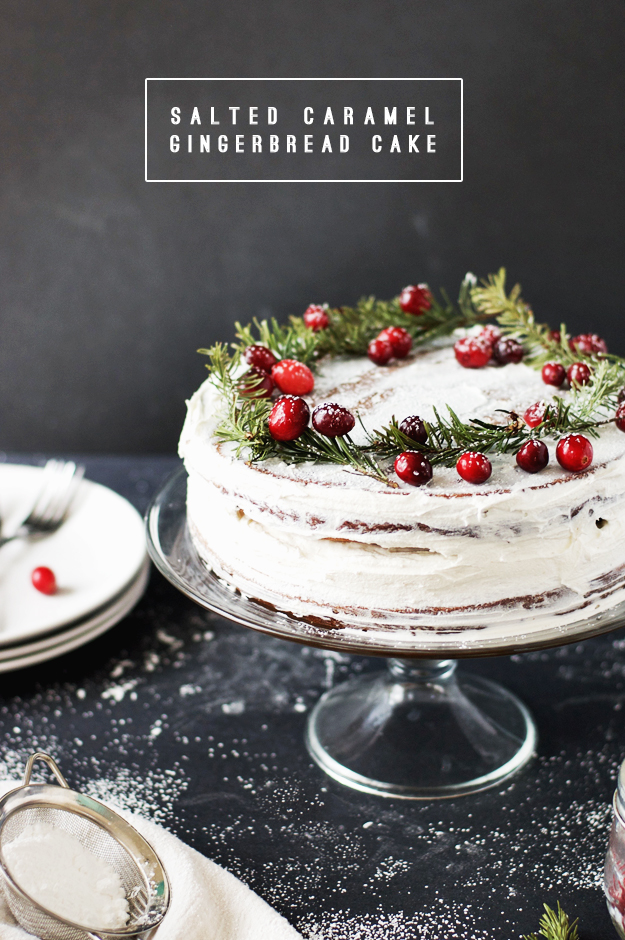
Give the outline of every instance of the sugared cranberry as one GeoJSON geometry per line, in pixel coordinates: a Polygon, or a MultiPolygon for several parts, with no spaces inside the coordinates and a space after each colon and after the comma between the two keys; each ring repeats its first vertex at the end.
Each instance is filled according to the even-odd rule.
{"type": "Polygon", "coordinates": [[[394,357],[399,359],[404,358],[408,355],[412,347],[412,338],[406,329],[400,327],[389,327],[381,331],[377,339],[386,341],[390,343],[394,357]]]}
{"type": "Polygon", "coordinates": [[[304,364],[294,359],[283,359],[272,367],[271,376],[280,391],[290,395],[304,395],[310,393],[314,387],[314,377],[312,371],[304,364]]]}
{"type": "Polygon", "coordinates": [[[399,430],[407,437],[413,441],[422,445],[427,442],[428,435],[421,417],[416,416],[410,416],[404,419],[399,426],[399,430]]]}
{"type": "Polygon", "coordinates": [[[416,285],[409,285],[402,290],[399,296],[399,305],[404,312],[415,315],[421,315],[431,308],[432,304],[432,295],[427,285],[423,283],[416,285]]]}
{"type": "Polygon", "coordinates": [[[241,378],[238,384],[238,390],[240,395],[246,397],[263,399],[270,398],[274,389],[274,382],[271,376],[266,372],[256,367],[251,367],[241,378]]]}
{"type": "Polygon", "coordinates": [[[498,363],[503,365],[513,363],[518,363],[523,359],[524,351],[522,346],[518,341],[511,337],[502,337],[493,344],[493,357],[498,363]]]}
{"type": "Polygon", "coordinates": [[[625,386],[619,390],[617,397],[618,402],[621,403],[625,401],[625,386]]]}
{"type": "Polygon", "coordinates": [[[325,308],[319,305],[309,305],[304,314],[303,319],[306,326],[315,332],[325,329],[329,326],[329,317],[325,308]]]}
{"type": "Polygon", "coordinates": [[[556,456],[559,463],[564,469],[573,472],[580,472],[587,468],[591,464],[593,457],[593,448],[591,443],[585,436],[578,434],[571,434],[561,439],[558,443],[556,449],[556,456]]]}
{"type": "Polygon", "coordinates": [[[599,355],[607,353],[607,346],[604,340],[596,334],[587,333],[580,334],[570,339],[569,343],[571,350],[587,355],[599,355]]]}
{"type": "Polygon", "coordinates": [[[575,385],[580,386],[586,385],[590,381],[592,373],[590,368],[586,363],[576,362],[567,369],[566,375],[571,386],[575,385]]]}
{"type": "Polygon", "coordinates": [[[548,334],[548,339],[555,343],[560,344],[561,342],[561,332],[558,330],[550,330],[548,334]]]}
{"type": "Polygon", "coordinates": [[[492,352],[492,345],[479,337],[466,337],[457,341],[454,346],[454,352],[457,360],[464,368],[480,368],[484,366],[489,362],[492,352]]]}
{"type": "Polygon", "coordinates": [[[549,454],[547,446],[542,441],[536,440],[528,440],[517,453],[516,458],[517,465],[526,472],[531,473],[535,473],[540,471],[546,467],[549,461],[549,454]]]}
{"type": "Polygon", "coordinates": [[[535,428],[544,421],[547,410],[547,406],[546,403],[541,401],[533,404],[526,410],[523,416],[524,422],[531,428],[535,428]]]}
{"type": "Polygon", "coordinates": [[[616,419],[615,423],[617,428],[625,433],[625,402],[622,402],[618,407],[616,411],[616,419]]]}
{"type": "Polygon", "coordinates": [[[57,587],[56,579],[53,571],[49,567],[41,566],[34,569],[31,575],[31,580],[34,587],[40,592],[47,595],[52,595],[56,593],[57,587]]]}
{"type": "Polygon", "coordinates": [[[486,324],[479,335],[479,338],[484,340],[492,346],[501,336],[501,331],[498,326],[491,324],[486,324]]]}
{"type": "Polygon", "coordinates": [[[541,375],[544,383],[552,386],[559,387],[562,385],[566,378],[566,372],[564,368],[560,363],[554,362],[546,362],[542,369],[541,375]]]}
{"type": "Polygon", "coordinates": [[[377,365],[385,365],[394,357],[393,349],[389,341],[378,337],[370,342],[368,346],[368,358],[377,365]]]}
{"type": "Polygon", "coordinates": [[[309,424],[310,412],[307,403],[299,397],[289,395],[278,398],[268,418],[269,431],[275,440],[285,442],[293,440],[300,436],[309,424]]]}
{"type": "Polygon", "coordinates": [[[336,403],[331,402],[318,405],[314,410],[312,416],[312,424],[314,429],[320,433],[328,437],[335,437],[347,434],[352,430],[355,424],[355,419],[352,413],[346,408],[336,403]]]}
{"type": "Polygon", "coordinates": [[[415,486],[420,486],[426,484],[431,480],[433,472],[432,467],[429,461],[423,454],[413,451],[405,451],[398,456],[394,463],[394,468],[396,473],[402,481],[415,486]]]}
{"type": "Polygon", "coordinates": [[[483,454],[476,452],[464,452],[458,459],[456,466],[457,471],[461,478],[468,482],[475,484],[481,484],[485,482],[490,478],[492,471],[492,466],[488,458],[483,454]]]}
{"type": "Polygon", "coordinates": [[[264,372],[270,373],[272,368],[278,361],[275,355],[265,346],[259,344],[246,347],[244,354],[245,361],[250,365],[264,372]]]}

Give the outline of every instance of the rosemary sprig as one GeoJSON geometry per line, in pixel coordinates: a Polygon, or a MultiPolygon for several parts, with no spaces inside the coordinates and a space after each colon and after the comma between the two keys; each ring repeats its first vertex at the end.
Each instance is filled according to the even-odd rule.
{"type": "Polygon", "coordinates": [[[545,938],[545,940],[579,940],[578,925],[578,921],[577,917],[571,924],[568,915],[562,910],[559,900],[557,906],[557,913],[544,904],[545,911],[540,920],[540,927],[538,935],[535,933],[523,937],[523,940],[540,940],[540,938],[545,938]]]}

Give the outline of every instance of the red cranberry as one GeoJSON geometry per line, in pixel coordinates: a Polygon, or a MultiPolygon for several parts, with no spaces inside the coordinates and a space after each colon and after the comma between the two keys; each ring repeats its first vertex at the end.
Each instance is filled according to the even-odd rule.
{"type": "Polygon", "coordinates": [[[528,440],[517,453],[516,458],[517,465],[526,472],[531,473],[535,473],[540,471],[546,467],[549,461],[549,454],[548,449],[544,442],[537,440],[528,440]]]}
{"type": "Polygon", "coordinates": [[[273,407],[268,419],[269,431],[275,440],[284,442],[296,439],[307,428],[310,416],[309,406],[302,398],[290,395],[280,397],[273,407]]]}
{"type": "Polygon", "coordinates": [[[394,357],[399,359],[404,358],[408,355],[412,347],[412,338],[406,329],[400,327],[389,327],[381,331],[377,339],[386,341],[390,343],[394,357]]]}
{"type": "Polygon", "coordinates": [[[503,365],[513,363],[518,363],[523,359],[524,353],[523,347],[518,341],[511,337],[502,337],[495,342],[493,346],[493,357],[498,363],[503,365]]]}
{"type": "Polygon", "coordinates": [[[57,587],[56,579],[52,570],[49,567],[41,566],[34,569],[31,575],[31,580],[34,587],[40,592],[47,595],[52,595],[56,593],[57,587]]]}
{"type": "Polygon", "coordinates": [[[548,339],[555,343],[560,344],[561,342],[561,332],[558,330],[550,330],[548,333],[548,339]]]}
{"type": "Polygon", "coordinates": [[[618,407],[616,411],[616,419],[615,423],[617,428],[625,433],[625,402],[621,402],[618,407]]]}
{"type": "Polygon", "coordinates": [[[491,324],[486,324],[479,335],[479,338],[487,342],[488,342],[492,347],[496,341],[500,339],[501,335],[501,331],[498,326],[491,324]]]}
{"type": "Polygon", "coordinates": [[[587,355],[599,355],[607,353],[607,346],[604,340],[596,334],[584,333],[586,334],[580,334],[572,338],[569,343],[571,349],[576,352],[587,355]]]}
{"type": "Polygon", "coordinates": [[[413,451],[405,451],[398,456],[394,463],[394,468],[396,473],[402,481],[415,486],[420,486],[426,484],[431,480],[433,472],[432,467],[429,461],[423,454],[413,451]]]}
{"type": "Polygon", "coordinates": [[[238,384],[238,390],[240,395],[246,397],[262,399],[270,398],[274,389],[274,382],[271,376],[266,372],[253,366],[241,378],[238,384]]]}
{"type": "Polygon", "coordinates": [[[533,404],[526,410],[523,416],[524,421],[530,428],[534,428],[541,424],[544,420],[546,415],[547,409],[546,403],[541,401],[533,404]]]}
{"type": "Polygon", "coordinates": [[[271,376],[280,391],[290,395],[304,395],[310,393],[314,387],[314,377],[312,371],[304,364],[294,359],[283,359],[272,367],[271,376]]]}
{"type": "Polygon", "coordinates": [[[427,441],[428,435],[422,420],[417,416],[409,416],[403,420],[399,426],[399,430],[407,437],[416,443],[424,445],[427,441]]]}
{"type": "Polygon", "coordinates": [[[541,375],[544,383],[552,386],[559,387],[562,385],[566,378],[566,372],[564,368],[560,363],[554,362],[546,362],[542,369],[541,375]]]}
{"type": "Polygon", "coordinates": [[[404,312],[415,315],[421,315],[431,308],[433,297],[427,285],[422,283],[415,286],[411,284],[402,290],[399,296],[399,305],[404,312]]]}
{"type": "Polygon", "coordinates": [[[454,352],[457,360],[464,368],[480,368],[486,365],[491,358],[492,348],[490,344],[479,337],[466,337],[457,341],[454,346],[454,352]]]}
{"type": "Polygon", "coordinates": [[[335,437],[347,434],[352,430],[355,424],[355,419],[351,412],[346,408],[334,402],[320,404],[314,410],[312,416],[312,424],[314,429],[320,433],[328,437],[335,437]]]}
{"type": "Polygon", "coordinates": [[[492,466],[488,458],[483,454],[476,452],[464,452],[458,459],[456,466],[457,471],[461,478],[468,482],[476,484],[481,484],[485,482],[490,478],[492,471],[492,466]]]}
{"type": "Polygon", "coordinates": [[[377,365],[386,365],[393,357],[393,349],[389,340],[378,338],[369,343],[368,348],[368,358],[377,365]]]}
{"type": "Polygon", "coordinates": [[[315,332],[325,329],[329,326],[329,317],[325,308],[319,305],[309,305],[304,314],[303,319],[306,326],[315,332]]]}
{"type": "Polygon", "coordinates": [[[586,363],[576,362],[567,369],[566,375],[571,386],[575,385],[580,386],[586,385],[590,381],[592,373],[590,368],[586,363]]]}
{"type": "Polygon", "coordinates": [[[264,372],[270,373],[272,368],[278,361],[275,355],[265,346],[259,344],[246,347],[244,354],[245,361],[250,365],[264,372]]]}
{"type": "Polygon", "coordinates": [[[580,472],[587,468],[591,464],[593,457],[593,448],[591,443],[585,436],[578,434],[571,434],[561,439],[558,443],[556,449],[556,456],[559,463],[564,469],[573,472],[580,472]]]}

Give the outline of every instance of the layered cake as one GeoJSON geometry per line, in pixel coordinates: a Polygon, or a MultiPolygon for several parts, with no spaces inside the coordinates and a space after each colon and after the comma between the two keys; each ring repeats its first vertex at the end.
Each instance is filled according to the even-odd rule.
{"type": "MultiPolygon", "coordinates": [[[[467,643],[487,630],[529,633],[549,616],[562,628],[625,599],[625,435],[612,420],[593,430],[590,460],[568,470],[556,449],[562,434],[542,435],[550,461],[536,473],[523,469],[513,450],[487,453],[490,475],[485,482],[432,460],[431,479],[406,482],[387,459],[388,479],[373,477],[348,464],[343,466],[318,460],[295,462],[277,455],[250,461],[250,452],[218,433],[229,406],[213,373],[191,398],[179,448],[188,472],[188,523],[193,542],[207,567],[248,596],[332,631],[343,625],[366,631],[431,631],[460,634],[467,643]]],[[[367,355],[324,355],[315,365],[314,389],[302,397],[311,409],[330,401],[358,418],[349,440],[366,450],[374,430],[416,415],[433,428],[444,411],[470,426],[474,420],[490,425],[527,428],[520,416],[539,402],[538,412],[554,414],[575,400],[579,403],[590,391],[571,379],[571,390],[546,382],[540,369],[506,355],[477,368],[466,368],[458,352],[464,336],[481,338],[480,325],[432,341],[380,366],[367,355]]],[[[407,452],[428,456],[427,443],[407,452]]],[[[265,407],[273,409],[278,391],[265,407]]]]}

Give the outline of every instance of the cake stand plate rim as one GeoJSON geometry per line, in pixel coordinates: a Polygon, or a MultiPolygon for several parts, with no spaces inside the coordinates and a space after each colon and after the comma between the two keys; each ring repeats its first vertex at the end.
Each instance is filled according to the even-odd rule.
{"type": "MultiPolygon", "coordinates": [[[[335,637],[331,632],[339,628],[328,627],[324,633],[322,628],[245,596],[224,582],[206,567],[191,544],[187,530],[185,501],[180,492],[186,482],[186,470],[182,466],[167,477],[157,490],[145,514],[146,536],[149,555],[159,572],[183,594],[202,607],[253,630],[281,639],[317,648],[356,655],[400,658],[449,659],[466,659],[515,654],[549,649],[592,638],[618,629],[625,624],[625,603],[601,615],[579,621],[560,631],[545,636],[544,629],[534,635],[514,635],[489,645],[472,642],[470,646],[454,645],[453,639],[446,635],[447,641],[428,646],[393,644],[390,639],[394,634],[389,630],[389,643],[335,637]],[[183,547],[186,552],[185,565],[191,565],[200,582],[210,588],[211,594],[202,594],[174,565],[162,546],[160,534],[161,510],[172,494],[178,497],[180,505],[174,515],[178,544],[183,536],[183,547]]],[[[358,629],[353,624],[345,623],[347,629],[358,629]]],[[[428,634],[428,640],[435,634],[428,634]]]]}

